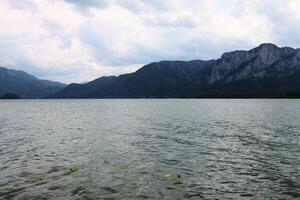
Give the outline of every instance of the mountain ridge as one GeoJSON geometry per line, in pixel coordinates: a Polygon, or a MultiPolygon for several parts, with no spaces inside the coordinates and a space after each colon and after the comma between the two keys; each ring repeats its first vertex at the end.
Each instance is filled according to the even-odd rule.
{"type": "Polygon", "coordinates": [[[101,77],[85,84],[72,84],[53,95],[49,96],[51,98],[182,98],[186,97],[190,98],[213,97],[285,97],[290,93],[300,93],[300,74],[300,49],[296,49],[289,47],[279,47],[270,43],[264,43],[250,50],[238,50],[225,53],[218,59],[204,60],[180,61],[163,61],[150,63],[142,67],[135,72],[118,76],[113,76],[101,77]]]}

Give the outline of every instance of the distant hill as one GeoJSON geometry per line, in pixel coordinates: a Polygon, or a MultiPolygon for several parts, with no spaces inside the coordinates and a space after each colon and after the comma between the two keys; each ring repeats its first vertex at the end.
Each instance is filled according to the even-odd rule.
{"type": "Polygon", "coordinates": [[[54,82],[46,80],[42,80],[30,75],[23,71],[4,68],[0,66],[0,96],[2,96],[7,93],[12,93],[16,94],[22,98],[41,98],[47,96],[56,92],[64,88],[66,85],[58,82],[54,82]]]}
{"type": "Polygon", "coordinates": [[[3,99],[20,99],[20,98],[17,94],[11,93],[6,93],[1,97],[0,96],[0,100],[2,98],[3,99]]]}
{"type": "Polygon", "coordinates": [[[298,97],[300,93],[300,50],[287,47],[280,48],[273,44],[263,44],[248,51],[239,50],[223,54],[219,59],[204,61],[200,60],[188,61],[165,61],[149,64],[132,73],[118,76],[102,77],[85,84],[71,84],[62,90],[49,97],[54,98],[161,98],[226,97],[298,97]]]}

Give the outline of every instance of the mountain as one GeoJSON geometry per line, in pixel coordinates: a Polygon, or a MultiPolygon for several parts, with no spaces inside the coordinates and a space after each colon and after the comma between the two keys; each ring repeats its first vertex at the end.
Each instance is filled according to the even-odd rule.
{"type": "Polygon", "coordinates": [[[273,44],[260,44],[262,45],[248,51],[239,50],[223,54],[219,59],[203,61],[201,60],[187,61],[165,61],[152,63],[145,66],[133,73],[118,76],[102,77],[85,84],[71,84],[55,94],[50,96],[52,98],[150,98],[213,97],[285,97],[300,96],[300,49],[296,49],[288,47],[280,48],[273,44]]]}
{"type": "Polygon", "coordinates": [[[22,98],[41,98],[47,96],[60,90],[63,89],[66,85],[58,82],[54,82],[46,80],[42,80],[30,75],[23,71],[4,68],[0,66],[0,96],[2,96],[6,93],[14,93],[21,97],[22,98]]]}

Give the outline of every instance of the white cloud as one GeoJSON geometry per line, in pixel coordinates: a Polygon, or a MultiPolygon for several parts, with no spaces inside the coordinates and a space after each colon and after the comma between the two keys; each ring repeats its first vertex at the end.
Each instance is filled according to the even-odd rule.
{"type": "Polygon", "coordinates": [[[96,78],[103,75],[118,74],[129,72],[149,62],[169,59],[176,60],[205,59],[216,58],[225,51],[251,48],[263,42],[272,42],[282,45],[300,46],[300,40],[298,36],[300,32],[300,15],[298,11],[300,7],[299,0],[255,0],[251,1],[233,0],[229,1],[221,0],[125,0],[29,0],[20,1],[14,0],[2,0],[0,4],[0,65],[8,67],[22,69],[37,76],[67,82],[79,82],[96,78]]]}

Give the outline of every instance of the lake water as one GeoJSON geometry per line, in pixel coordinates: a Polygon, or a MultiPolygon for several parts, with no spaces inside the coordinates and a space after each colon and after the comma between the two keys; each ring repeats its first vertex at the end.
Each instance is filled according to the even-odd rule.
{"type": "Polygon", "coordinates": [[[300,199],[300,100],[220,99],[178,100],[174,99],[148,100],[22,100],[0,101],[0,199],[20,199],[24,200],[39,199],[67,200],[80,199],[92,200],[97,199],[261,199],[300,199]]]}

